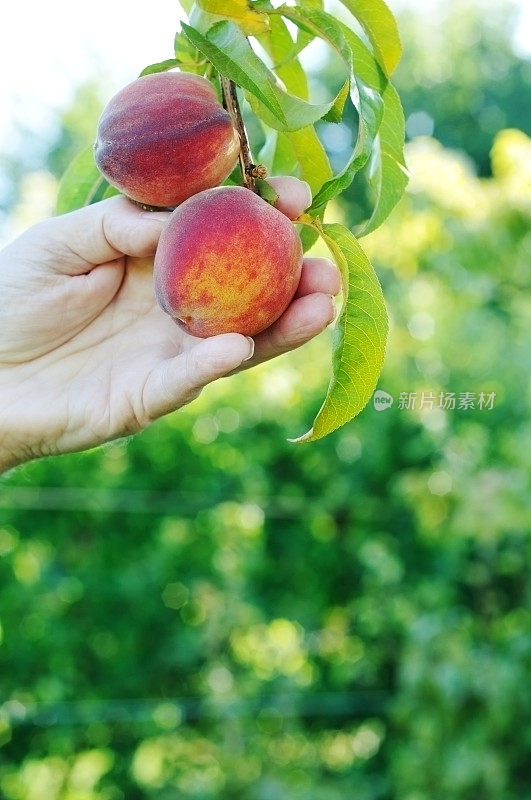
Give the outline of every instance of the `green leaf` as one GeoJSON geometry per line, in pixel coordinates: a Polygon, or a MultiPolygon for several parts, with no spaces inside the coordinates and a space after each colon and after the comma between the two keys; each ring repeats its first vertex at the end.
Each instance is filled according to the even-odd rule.
{"type": "MultiPolygon", "coordinates": [[[[290,151],[299,167],[301,177],[309,183],[313,194],[319,190],[323,183],[332,177],[332,172],[326,152],[312,125],[277,136],[275,142],[276,147],[287,149],[283,138],[287,138],[291,146],[290,151]]],[[[293,39],[283,19],[277,15],[271,15],[270,30],[258,39],[273,61],[281,61],[286,54],[292,51],[293,39]]],[[[305,99],[309,96],[306,75],[298,59],[294,56],[290,61],[274,68],[275,73],[280,77],[289,92],[293,92],[305,99]]],[[[344,103],[344,98],[339,93],[340,103],[344,103]]],[[[287,174],[293,174],[294,169],[289,169],[287,174]]],[[[306,238],[309,232],[305,227],[306,238]]],[[[336,98],[335,107],[339,103],[336,98]]]]}
{"type": "Polygon", "coordinates": [[[345,103],[350,93],[350,81],[347,79],[343,85],[334,102],[334,104],[328,113],[323,118],[324,121],[335,123],[341,122],[343,116],[345,103]]]}
{"type": "Polygon", "coordinates": [[[366,33],[373,47],[379,62],[387,76],[391,75],[401,58],[402,50],[398,28],[394,17],[384,0],[340,0],[343,4],[359,21],[366,33]]]}
{"type": "Polygon", "coordinates": [[[269,175],[283,174],[294,175],[298,175],[298,163],[291,143],[289,138],[289,134],[272,129],[266,129],[266,139],[264,144],[258,154],[258,163],[265,165],[269,175]]]}
{"type": "MultiPolygon", "coordinates": [[[[350,96],[359,116],[358,136],[352,155],[343,170],[323,185],[314,199],[312,210],[319,208],[350,185],[355,175],[367,162],[371,154],[374,142],[383,114],[383,101],[379,90],[369,85],[361,78],[356,69],[355,56],[348,37],[344,34],[344,28],[329,14],[318,9],[291,7],[283,5],[275,12],[283,15],[298,25],[309,29],[335,49],[344,61],[350,76],[350,96]]],[[[342,97],[345,93],[345,84],[338,96],[342,97]]]]}
{"type": "Polygon", "coordinates": [[[179,30],[175,35],[174,40],[174,52],[176,60],[179,62],[179,67],[181,71],[190,72],[196,74],[204,74],[205,70],[205,58],[179,30]]]}
{"type": "Polygon", "coordinates": [[[101,199],[107,199],[111,197],[116,196],[121,194],[120,190],[113,186],[109,184],[107,186],[101,197],[101,199]]]}
{"type": "Polygon", "coordinates": [[[384,360],[388,326],[388,318],[381,288],[377,277],[366,255],[352,233],[339,224],[323,224],[321,234],[341,272],[343,288],[343,300],[333,337],[333,373],[324,402],[315,419],[311,430],[294,441],[303,442],[320,439],[349,421],[361,411],[370,399],[378,380],[384,360]]]}
{"type": "Polygon", "coordinates": [[[235,23],[224,21],[216,24],[204,35],[190,26],[182,24],[183,31],[189,39],[212,63],[219,73],[229,78],[245,89],[255,98],[254,109],[267,124],[279,130],[297,130],[313,123],[324,116],[336,101],[320,105],[312,105],[286,92],[279,86],[273,73],[255,53],[244,35],[235,23]]]}
{"type": "Polygon", "coordinates": [[[332,173],[326,152],[312,125],[299,130],[285,134],[290,142],[300,167],[301,173],[300,177],[308,182],[313,194],[317,192],[324,182],[330,178],[332,173]]]}
{"type": "Polygon", "coordinates": [[[274,175],[277,174],[296,174],[298,166],[297,160],[289,137],[287,133],[275,131],[276,137],[276,143],[270,173],[274,175]]]}
{"type": "MultiPolygon", "coordinates": [[[[402,195],[407,183],[407,171],[405,167],[404,151],[405,128],[403,111],[398,94],[386,78],[371,52],[361,39],[346,26],[341,24],[343,34],[352,52],[354,68],[362,80],[382,94],[383,112],[378,134],[373,143],[370,163],[371,169],[370,181],[375,190],[375,205],[369,221],[357,231],[357,236],[365,235],[380,225],[387,217],[402,195]]],[[[324,185],[322,190],[314,199],[312,210],[317,211],[320,203],[329,199],[331,192],[339,193],[349,184],[350,170],[356,170],[356,156],[354,152],[350,164],[329,183],[324,185]]]]}
{"type": "Polygon", "coordinates": [[[399,96],[395,88],[389,83],[383,94],[384,106],[384,111],[379,133],[380,138],[385,144],[385,151],[403,164],[404,162],[405,119],[399,96]]]}
{"type": "MultiPolygon", "coordinates": [[[[332,173],[327,155],[313,127],[313,125],[300,130],[279,135],[287,138],[289,142],[300,171],[299,176],[309,184],[313,195],[318,191],[321,185],[331,177],[332,173]]],[[[314,245],[318,238],[318,234],[312,226],[304,226],[301,232],[301,236],[304,252],[306,252],[314,245]]],[[[326,207],[322,206],[314,212],[314,216],[322,220],[326,207]]],[[[289,170],[277,170],[289,174],[294,174],[289,170]]]]}
{"type": "Polygon", "coordinates": [[[226,19],[235,22],[246,35],[258,35],[269,29],[269,20],[267,14],[254,9],[247,0],[197,0],[199,7],[206,12],[216,17],[226,19]]]}
{"type": "MultiPolygon", "coordinates": [[[[281,67],[295,59],[315,38],[314,34],[311,30],[298,27],[296,41],[291,40],[290,47],[276,63],[274,68],[281,67]]],[[[322,10],[324,5],[323,0],[299,0],[298,6],[322,10]]],[[[256,5],[262,9],[268,11],[275,11],[269,0],[257,0],[256,5]]],[[[270,22],[272,25],[272,20],[270,17],[270,22]]]]}
{"type": "MultiPolygon", "coordinates": [[[[308,86],[306,74],[294,52],[294,43],[291,35],[283,19],[277,15],[270,15],[270,31],[257,38],[274,63],[273,69],[275,73],[282,81],[287,91],[305,100],[309,100],[308,86]]],[[[274,9],[268,4],[269,11],[274,9]]]]}
{"type": "Polygon", "coordinates": [[[94,160],[93,147],[89,146],[77,155],[67,168],[60,181],[56,205],[56,213],[60,215],[88,205],[101,199],[108,188],[109,184],[99,171],[94,160]]]}
{"type": "Polygon", "coordinates": [[[141,71],[139,76],[141,76],[163,72],[167,71],[180,66],[181,62],[178,58],[171,58],[163,61],[152,64],[146,67],[141,71]]]}
{"type": "Polygon", "coordinates": [[[300,233],[301,242],[302,244],[304,253],[311,249],[312,246],[316,243],[319,238],[319,234],[313,227],[305,226],[300,233]]]}
{"type": "Polygon", "coordinates": [[[356,231],[358,236],[366,235],[381,225],[389,215],[402,196],[408,183],[408,174],[404,159],[404,146],[405,128],[403,111],[398,94],[390,83],[384,93],[384,113],[378,139],[378,146],[374,150],[370,165],[369,182],[374,187],[376,199],[370,219],[356,231]]]}
{"type": "MultiPolygon", "coordinates": [[[[314,34],[310,31],[306,31],[300,28],[297,30],[296,48],[296,52],[299,53],[307,47],[315,38],[314,34]]],[[[325,9],[323,0],[303,0],[300,5],[310,8],[321,10],[325,9]]]]}
{"type": "Polygon", "coordinates": [[[375,89],[381,94],[388,85],[389,80],[382,69],[373,53],[357,34],[352,31],[348,26],[341,22],[337,21],[347,42],[353,57],[354,70],[360,79],[375,89]]]}
{"type": "Polygon", "coordinates": [[[378,200],[370,218],[357,232],[357,236],[364,236],[376,229],[385,221],[402,196],[407,185],[409,178],[406,168],[386,153],[380,153],[376,177],[378,200]]]}
{"type": "Polygon", "coordinates": [[[197,59],[197,50],[185,36],[180,31],[176,31],[174,38],[174,56],[180,61],[191,61],[197,59]]]}
{"type": "Polygon", "coordinates": [[[265,140],[257,155],[257,163],[264,165],[266,167],[268,174],[272,174],[273,169],[273,165],[279,132],[275,130],[267,128],[264,128],[265,140]]]}
{"type": "Polygon", "coordinates": [[[285,125],[286,119],[275,95],[274,86],[274,78],[268,69],[254,52],[245,37],[233,23],[225,22],[220,22],[208,32],[208,38],[183,22],[182,29],[192,44],[210,60],[219,73],[231,79],[238,85],[246,89],[259,99],[285,125]]]}

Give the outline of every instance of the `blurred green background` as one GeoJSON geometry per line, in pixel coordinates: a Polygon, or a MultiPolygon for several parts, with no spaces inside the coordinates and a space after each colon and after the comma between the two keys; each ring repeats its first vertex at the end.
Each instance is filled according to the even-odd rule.
{"type": "MultiPolygon", "coordinates": [[[[515,800],[530,796],[530,475],[531,461],[530,383],[531,141],[530,63],[515,43],[516,6],[452,0],[428,14],[407,4],[396,4],[406,53],[396,78],[406,111],[412,179],[406,196],[384,227],[363,241],[382,280],[392,322],[386,365],[379,386],[395,398],[392,407],[378,412],[372,404],[349,425],[316,445],[294,446],[285,440],[306,430],[322,399],[328,373],[329,332],[293,355],[211,387],[187,409],[171,415],[141,435],[87,453],[31,463],[5,476],[0,483],[0,797],[10,800],[515,800]],[[440,394],[456,393],[456,409],[438,407],[440,394]],[[479,408],[480,393],[492,396],[491,407],[479,408]],[[475,407],[458,408],[467,392],[475,407]],[[411,394],[416,408],[402,407],[411,394]]],[[[105,93],[97,79],[82,85],[58,119],[56,135],[39,157],[22,150],[3,161],[8,236],[50,211],[58,177],[70,157],[91,140],[105,93]]],[[[340,162],[352,139],[347,126],[322,130],[331,157],[340,162]]],[[[354,189],[328,216],[349,222],[357,214],[354,189]]]]}

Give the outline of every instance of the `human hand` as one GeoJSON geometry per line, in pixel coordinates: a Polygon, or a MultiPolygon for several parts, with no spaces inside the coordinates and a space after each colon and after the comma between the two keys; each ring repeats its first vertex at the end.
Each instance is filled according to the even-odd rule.
{"type": "MultiPolygon", "coordinates": [[[[253,340],[234,332],[200,340],[185,333],[156,304],[152,282],[153,255],[169,212],[144,212],[123,197],[115,197],[33,226],[0,253],[0,470],[37,457],[83,449],[143,429],[155,419],[192,401],[208,383],[241,368],[246,368],[300,346],[322,331],[334,318],[333,295],[341,290],[337,268],[325,258],[305,258],[297,295],[282,316],[265,331],[253,340]]],[[[279,197],[278,208],[294,220],[312,202],[306,185],[294,178],[271,178],[279,197]]]]}

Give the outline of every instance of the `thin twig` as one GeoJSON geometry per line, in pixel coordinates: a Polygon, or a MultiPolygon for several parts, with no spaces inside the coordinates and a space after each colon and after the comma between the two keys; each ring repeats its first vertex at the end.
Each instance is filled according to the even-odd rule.
{"type": "Polygon", "coordinates": [[[223,99],[224,106],[230,115],[238,133],[240,140],[240,151],[239,158],[243,181],[246,187],[255,192],[255,187],[254,178],[261,176],[257,173],[261,168],[253,163],[248,140],[237,95],[237,91],[235,83],[224,76],[220,76],[223,99]]]}

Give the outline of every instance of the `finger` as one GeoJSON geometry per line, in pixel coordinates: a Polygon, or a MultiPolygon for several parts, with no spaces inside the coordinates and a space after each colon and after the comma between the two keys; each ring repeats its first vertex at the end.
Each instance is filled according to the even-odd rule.
{"type": "Polygon", "coordinates": [[[87,272],[94,266],[112,261],[124,255],[146,257],[154,254],[162,230],[170,216],[170,212],[154,212],[144,211],[123,197],[113,197],[67,214],[42,222],[32,230],[42,254],[46,254],[46,265],[56,271],[65,274],[75,275],[87,272]]]}
{"type": "Polygon", "coordinates": [[[174,410],[195,398],[204,386],[240,367],[243,362],[251,357],[254,349],[254,340],[239,334],[224,334],[199,341],[189,350],[171,359],[165,360],[152,371],[145,384],[142,395],[142,401],[145,417],[150,421],[174,410]]]}
{"type": "Polygon", "coordinates": [[[255,337],[255,352],[253,358],[243,365],[246,368],[270,359],[294,349],[304,344],[320,333],[333,321],[336,311],[333,299],[328,295],[320,293],[314,293],[294,300],[280,318],[268,329],[255,337]]]}
{"type": "Polygon", "coordinates": [[[313,257],[304,259],[299,285],[296,292],[295,297],[302,297],[317,292],[336,296],[341,290],[341,280],[339,271],[334,263],[327,258],[317,257],[313,257]]]}
{"type": "Polygon", "coordinates": [[[276,208],[293,220],[300,216],[311,204],[312,200],[311,190],[309,184],[294,177],[290,176],[275,176],[267,179],[269,184],[274,188],[278,195],[278,199],[275,205],[276,208]]]}

